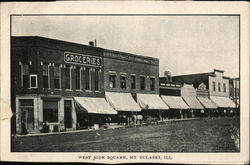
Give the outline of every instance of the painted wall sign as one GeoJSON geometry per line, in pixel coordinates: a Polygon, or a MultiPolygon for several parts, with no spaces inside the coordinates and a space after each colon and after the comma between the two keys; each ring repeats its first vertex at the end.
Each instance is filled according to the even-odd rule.
{"type": "Polygon", "coordinates": [[[72,63],[76,64],[85,65],[101,67],[102,65],[102,58],[100,57],[93,56],[81,54],[69,52],[64,52],[64,61],[67,63],[72,63]]]}

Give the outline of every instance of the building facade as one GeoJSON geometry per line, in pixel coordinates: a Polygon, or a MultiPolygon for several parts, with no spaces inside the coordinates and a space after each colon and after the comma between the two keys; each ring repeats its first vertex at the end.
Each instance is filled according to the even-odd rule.
{"type": "Polygon", "coordinates": [[[14,114],[12,118],[12,133],[22,134],[44,132],[46,127],[50,132],[54,132],[94,127],[98,124],[117,122],[117,113],[123,112],[130,117],[135,113],[140,113],[143,105],[145,109],[169,108],[161,101],[159,94],[159,59],[150,57],[141,56],[123,52],[110,50],[97,47],[92,43],[88,45],[79,44],[41,37],[35,36],[22,36],[18,37],[12,37],[11,44],[11,105],[14,114]],[[163,104],[160,108],[156,106],[163,104]]]}
{"type": "Polygon", "coordinates": [[[235,108],[235,104],[229,99],[229,79],[231,78],[223,76],[224,71],[216,69],[215,68],[213,72],[212,72],[197,74],[174,76],[172,77],[173,81],[176,81],[189,84],[193,84],[194,89],[195,88],[199,88],[199,87],[202,83],[204,87],[203,92],[198,93],[200,94],[204,94],[204,90],[208,92],[208,96],[217,107],[226,113],[225,111],[228,111],[229,109],[233,109],[235,108]]]}
{"type": "Polygon", "coordinates": [[[238,78],[231,78],[229,81],[229,82],[230,98],[236,103],[236,107],[239,108],[240,102],[240,79],[238,78]]]}
{"type": "Polygon", "coordinates": [[[12,120],[13,126],[12,130],[15,132],[20,133],[26,128],[29,133],[38,132],[42,129],[44,122],[49,123],[49,126],[52,131],[59,131],[67,129],[75,129],[77,126],[77,116],[74,104],[74,97],[104,97],[103,76],[103,50],[100,48],[67,42],[35,36],[36,37],[12,37],[11,44],[11,76],[12,108],[15,114],[12,120]]]}

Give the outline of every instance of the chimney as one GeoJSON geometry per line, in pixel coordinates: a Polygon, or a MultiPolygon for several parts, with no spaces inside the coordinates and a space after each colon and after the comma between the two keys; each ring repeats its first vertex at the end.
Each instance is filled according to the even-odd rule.
{"type": "Polygon", "coordinates": [[[94,43],[95,45],[94,41],[90,41],[89,44],[91,46],[95,46],[94,43]]]}
{"type": "Polygon", "coordinates": [[[164,77],[165,77],[167,81],[172,82],[172,78],[171,73],[170,71],[164,71],[164,77]]]}

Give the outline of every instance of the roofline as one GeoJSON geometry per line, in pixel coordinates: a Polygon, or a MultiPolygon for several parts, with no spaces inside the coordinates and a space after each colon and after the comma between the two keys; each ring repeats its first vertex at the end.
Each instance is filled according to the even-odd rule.
{"type": "Polygon", "coordinates": [[[189,74],[181,75],[171,76],[173,77],[186,76],[197,75],[204,74],[208,74],[209,75],[214,73],[212,72],[204,72],[206,73],[201,73],[189,74]]]}
{"type": "Polygon", "coordinates": [[[73,44],[81,46],[85,46],[93,48],[103,49],[104,48],[93,46],[92,46],[85,44],[75,42],[67,41],[59,39],[50,38],[41,36],[11,36],[11,38],[36,38],[40,39],[38,38],[44,39],[56,41],[63,42],[71,44],[73,44]]]}
{"type": "Polygon", "coordinates": [[[214,69],[214,72],[219,72],[224,73],[224,70],[216,69],[214,69]]]}
{"type": "Polygon", "coordinates": [[[115,50],[107,49],[100,47],[92,46],[84,44],[74,42],[68,41],[57,39],[50,38],[41,36],[36,36],[36,35],[34,36],[11,36],[11,38],[38,38],[50,40],[56,41],[63,42],[71,44],[75,44],[81,46],[86,46],[91,48],[95,48],[102,49],[105,51],[115,52],[125,54],[131,56],[138,57],[142,57],[153,60],[159,61],[159,59],[157,58],[147,56],[139,55],[134,54],[120,51],[115,50]]]}
{"type": "Polygon", "coordinates": [[[112,52],[125,54],[131,56],[138,57],[142,57],[152,60],[160,61],[159,60],[158,58],[148,56],[140,55],[135,54],[121,51],[109,49],[105,49],[104,47],[104,51],[105,51],[109,52],[107,51],[112,52]]]}

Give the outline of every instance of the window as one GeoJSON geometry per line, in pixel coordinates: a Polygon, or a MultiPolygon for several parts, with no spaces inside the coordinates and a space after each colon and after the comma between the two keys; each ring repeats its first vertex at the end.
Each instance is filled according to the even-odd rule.
{"type": "Polygon", "coordinates": [[[23,64],[22,69],[22,84],[23,88],[29,88],[30,87],[29,76],[29,65],[25,64],[23,64]]]}
{"type": "Polygon", "coordinates": [[[95,75],[94,78],[95,76],[95,91],[99,91],[100,90],[99,79],[99,69],[95,69],[95,73],[94,71],[95,75]]]}
{"type": "Polygon", "coordinates": [[[64,100],[64,118],[65,128],[72,128],[72,101],[70,100],[64,100]]]}
{"type": "Polygon", "coordinates": [[[30,74],[30,88],[37,88],[37,75],[36,74],[32,74],[31,76],[30,74]]]}
{"type": "Polygon", "coordinates": [[[122,89],[126,89],[126,76],[125,75],[121,75],[120,78],[120,85],[122,89]]]}
{"type": "Polygon", "coordinates": [[[58,122],[58,101],[52,101],[44,100],[43,103],[43,119],[44,123],[45,121],[50,122],[58,122]]]}
{"type": "Polygon", "coordinates": [[[136,77],[133,75],[131,75],[131,87],[132,89],[136,89],[136,77]]]}
{"type": "Polygon", "coordinates": [[[112,88],[116,88],[116,75],[114,74],[110,75],[109,76],[109,87],[112,88]]]}
{"type": "Polygon", "coordinates": [[[150,90],[153,91],[155,90],[155,78],[150,78],[150,90]]]}
{"type": "Polygon", "coordinates": [[[54,87],[55,89],[59,89],[60,87],[60,66],[59,65],[55,65],[54,68],[54,87]]]}
{"type": "Polygon", "coordinates": [[[223,83],[223,91],[226,92],[226,85],[227,84],[223,83]]]}
{"type": "Polygon", "coordinates": [[[218,92],[221,92],[221,83],[218,83],[218,92]]]}
{"type": "Polygon", "coordinates": [[[141,90],[145,90],[145,77],[144,76],[140,76],[140,88],[141,90]]]}
{"type": "Polygon", "coordinates": [[[67,89],[71,89],[71,72],[70,74],[71,70],[71,67],[70,66],[66,66],[65,71],[65,88],[67,89]]]}
{"type": "Polygon", "coordinates": [[[85,73],[85,88],[86,90],[90,90],[91,88],[90,89],[91,79],[91,74],[90,70],[91,72],[90,68],[86,68],[85,73]]]}
{"type": "Polygon", "coordinates": [[[213,84],[213,91],[216,91],[216,85],[214,81],[213,84]]]}
{"type": "Polygon", "coordinates": [[[49,88],[49,64],[43,64],[42,67],[43,82],[43,88],[49,88]]]}
{"type": "Polygon", "coordinates": [[[81,81],[81,75],[80,77],[81,73],[81,68],[80,67],[76,67],[75,72],[75,88],[77,89],[81,89],[81,85],[80,87],[81,81]]]}

